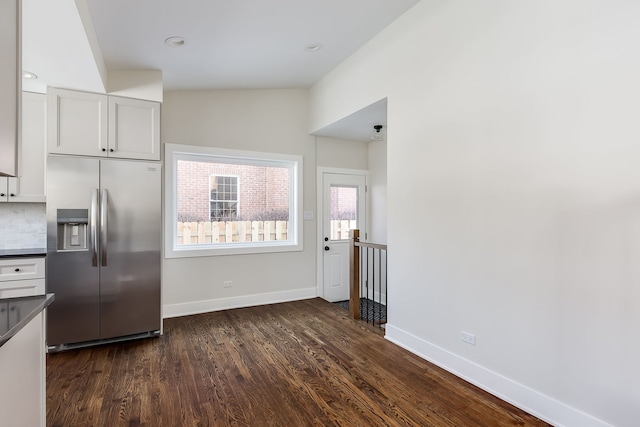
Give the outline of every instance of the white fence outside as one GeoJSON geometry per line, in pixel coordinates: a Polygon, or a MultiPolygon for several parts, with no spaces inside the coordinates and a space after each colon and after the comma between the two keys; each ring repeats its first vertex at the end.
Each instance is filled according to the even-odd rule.
{"type": "MultiPolygon", "coordinates": [[[[204,244],[238,242],[279,241],[288,239],[288,233],[289,221],[215,221],[211,222],[177,222],[177,245],[204,244]]],[[[349,239],[349,230],[356,227],[356,220],[333,220],[331,224],[331,240],[349,239]]]]}
{"type": "Polygon", "coordinates": [[[280,240],[287,240],[288,236],[288,221],[216,221],[212,222],[177,222],[177,231],[178,245],[242,242],[273,241],[280,240]]]}

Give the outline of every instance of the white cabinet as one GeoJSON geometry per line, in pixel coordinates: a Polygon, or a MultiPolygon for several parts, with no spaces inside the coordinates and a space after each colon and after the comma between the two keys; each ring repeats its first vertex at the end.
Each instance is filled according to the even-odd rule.
{"type": "Polygon", "coordinates": [[[46,117],[46,96],[42,94],[23,92],[22,97],[22,141],[19,152],[19,177],[0,177],[0,202],[22,202],[41,203],[45,202],[45,151],[46,129],[45,123],[46,117]]]}
{"type": "Polygon", "coordinates": [[[46,426],[46,421],[46,373],[46,366],[44,334],[44,312],[41,312],[0,348],[0,402],[1,426],[46,426]]]}
{"type": "MultiPolygon", "coordinates": [[[[0,347],[0,391],[0,412],[2,419],[2,425],[13,426],[46,426],[46,382],[45,375],[46,369],[44,319],[44,312],[40,313],[12,338],[0,347]]],[[[0,298],[9,298],[45,294],[45,258],[0,258],[0,298]]],[[[11,311],[0,315],[11,316],[11,311]]]]}
{"type": "Polygon", "coordinates": [[[160,160],[160,104],[156,102],[119,97],[109,96],[109,127],[108,134],[109,156],[124,158],[152,160],[160,160]]]}
{"type": "Polygon", "coordinates": [[[48,153],[150,160],[160,160],[160,104],[156,102],[52,88],[48,93],[48,153]]]}
{"type": "Polygon", "coordinates": [[[7,202],[10,196],[9,195],[9,180],[15,180],[15,178],[1,177],[0,178],[0,202],[7,202]]]}
{"type": "Polygon", "coordinates": [[[107,128],[108,100],[106,95],[88,93],[59,89],[48,89],[48,152],[52,153],[97,156],[104,156],[107,149],[107,128]]]}
{"type": "Polygon", "coordinates": [[[0,259],[0,298],[7,298],[45,294],[45,258],[38,258],[18,257],[12,258],[0,259]]]}
{"type": "MultiPolygon", "coordinates": [[[[43,201],[45,200],[25,200],[25,198],[22,198],[19,191],[19,178],[13,177],[0,177],[0,202],[8,202],[43,201]]],[[[44,199],[44,195],[40,198],[44,199]]]]}
{"type": "Polygon", "coordinates": [[[21,89],[21,65],[20,58],[21,18],[20,14],[21,4],[19,0],[8,0],[0,2],[0,116],[0,174],[14,176],[18,174],[17,159],[17,153],[19,145],[19,96],[21,89]]]}

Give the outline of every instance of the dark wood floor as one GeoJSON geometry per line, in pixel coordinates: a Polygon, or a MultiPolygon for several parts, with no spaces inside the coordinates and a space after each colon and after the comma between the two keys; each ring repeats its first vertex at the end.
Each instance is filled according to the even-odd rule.
{"type": "Polygon", "coordinates": [[[519,425],[542,426],[546,424],[434,366],[385,340],[377,329],[348,318],[346,311],[319,299],[219,312],[166,320],[163,337],[48,355],[47,363],[47,425],[52,426],[224,426],[495,426],[519,425]]]}

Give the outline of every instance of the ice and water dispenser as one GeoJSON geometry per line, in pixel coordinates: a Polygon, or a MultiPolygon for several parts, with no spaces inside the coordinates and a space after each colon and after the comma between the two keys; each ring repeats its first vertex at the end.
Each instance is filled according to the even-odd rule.
{"type": "Polygon", "coordinates": [[[57,209],[57,237],[58,251],[72,251],[87,250],[89,243],[88,230],[89,214],[88,209],[57,209]]]}

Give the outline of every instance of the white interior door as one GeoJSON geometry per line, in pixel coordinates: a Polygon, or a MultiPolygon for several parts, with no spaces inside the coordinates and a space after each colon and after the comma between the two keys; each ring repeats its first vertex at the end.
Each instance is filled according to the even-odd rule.
{"type": "Polygon", "coordinates": [[[349,300],[349,229],[361,229],[361,236],[365,237],[366,223],[366,175],[360,175],[329,173],[323,173],[322,177],[323,187],[322,220],[323,228],[322,244],[323,262],[323,298],[331,302],[349,300]]]}

